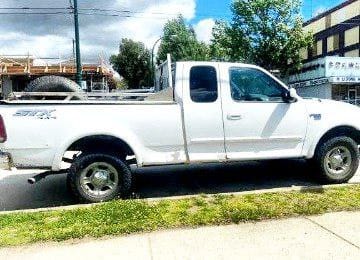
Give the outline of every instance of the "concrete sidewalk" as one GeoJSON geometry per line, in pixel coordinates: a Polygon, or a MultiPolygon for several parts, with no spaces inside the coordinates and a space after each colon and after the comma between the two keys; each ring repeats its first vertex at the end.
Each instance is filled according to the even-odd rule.
{"type": "Polygon", "coordinates": [[[17,248],[6,248],[0,250],[0,259],[87,259],[167,259],[283,259],[360,259],[360,212],[341,212],[312,217],[287,219],[283,220],[214,227],[206,227],[194,229],[164,231],[103,240],[81,241],[74,243],[53,243],[17,248]]]}

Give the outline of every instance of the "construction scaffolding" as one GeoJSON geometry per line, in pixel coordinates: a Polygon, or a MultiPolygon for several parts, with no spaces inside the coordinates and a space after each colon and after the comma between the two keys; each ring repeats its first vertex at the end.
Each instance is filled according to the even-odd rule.
{"type": "MultiPolygon", "coordinates": [[[[27,55],[0,55],[0,84],[2,97],[6,97],[10,93],[14,91],[23,91],[29,82],[39,77],[44,76],[53,75],[60,76],[75,80],[76,76],[76,67],[74,59],[48,58],[38,58],[29,54],[27,55]]],[[[108,89],[108,83],[113,77],[113,71],[104,62],[101,58],[98,64],[83,64],[82,68],[83,80],[83,89],[89,91],[93,90],[93,86],[105,85],[103,89],[108,89]]]]}

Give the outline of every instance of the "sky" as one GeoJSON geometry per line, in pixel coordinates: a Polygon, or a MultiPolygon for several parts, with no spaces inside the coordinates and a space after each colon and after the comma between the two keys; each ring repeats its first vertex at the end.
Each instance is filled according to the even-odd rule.
{"type": "MultiPolygon", "coordinates": [[[[93,10],[81,10],[80,23],[81,48],[83,60],[89,62],[96,62],[100,56],[107,61],[109,56],[117,52],[120,40],[125,37],[144,42],[147,47],[151,48],[156,40],[161,36],[162,29],[167,20],[175,17],[179,14],[183,15],[187,23],[193,26],[200,40],[208,43],[211,39],[211,31],[216,19],[231,20],[230,4],[233,0],[109,0],[105,1],[85,0],[78,0],[80,9],[91,9],[93,10]],[[99,15],[94,15],[94,9],[105,9],[113,11],[96,11],[99,15]]],[[[1,9],[6,8],[32,7],[57,8],[69,7],[69,0],[0,0],[0,51],[0,55],[20,55],[29,53],[37,57],[59,57],[64,59],[72,56],[73,22],[73,17],[69,14],[45,15],[17,15],[1,14],[11,12],[29,12],[31,11],[1,9]]],[[[306,20],[317,14],[342,2],[338,0],[304,0],[302,11],[306,20]]],[[[50,12],[63,12],[67,10],[52,10],[50,12]]],[[[38,12],[49,12],[40,9],[38,12]]]]}

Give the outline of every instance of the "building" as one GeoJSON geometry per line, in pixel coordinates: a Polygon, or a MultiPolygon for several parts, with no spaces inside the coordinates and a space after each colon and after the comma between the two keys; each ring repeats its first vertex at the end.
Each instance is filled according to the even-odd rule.
{"type": "Polygon", "coordinates": [[[309,97],[315,97],[327,99],[332,99],[347,102],[354,104],[360,105],[360,58],[327,56],[304,64],[301,73],[290,76],[290,86],[296,88],[300,96],[309,97]]]}
{"type": "MultiPolygon", "coordinates": [[[[47,60],[37,59],[34,57],[29,55],[27,56],[0,56],[0,87],[1,97],[5,98],[12,92],[22,92],[30,82],[35,79],[42,76],[53,75],[60,76],[75,80],[76,68],[74,61],[70,60],[60,61],[52,60],[49,63],[47,60]]],[[[83,72],[83,89],[89,91],[93,90],[98,92],[100,89],[107,90],[112,81],[114,75],[112,69],[100,62],[99,64],[83,64],[82,68],[83,72]]]]}
{"type": "Polygon", "coordinates": [[[335,7],[315,17],[304,23],[304,30],[313,33],[314,37],[314,44],[312,48],[301,50],[304,65],[299,73],[292,75],[289,79],[289,84],[297,89],[300,95],[345,101],[360,104],[360,27],[360,0],[348,0],[335,7]]]}

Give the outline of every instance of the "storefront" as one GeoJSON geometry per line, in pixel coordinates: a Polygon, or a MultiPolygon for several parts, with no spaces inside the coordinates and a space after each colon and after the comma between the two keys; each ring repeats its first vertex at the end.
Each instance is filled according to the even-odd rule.
{"type": "Polygon", "coordinates": [[[360,105],[360,58],[356,57],[331,57],[329,56],[304,64],[300,72],[300,73],[293,75],[289,77],[289,86],[296,88],[300,96],[307,97],[313,97],[336,100],[350,103],[360,105]]]}

